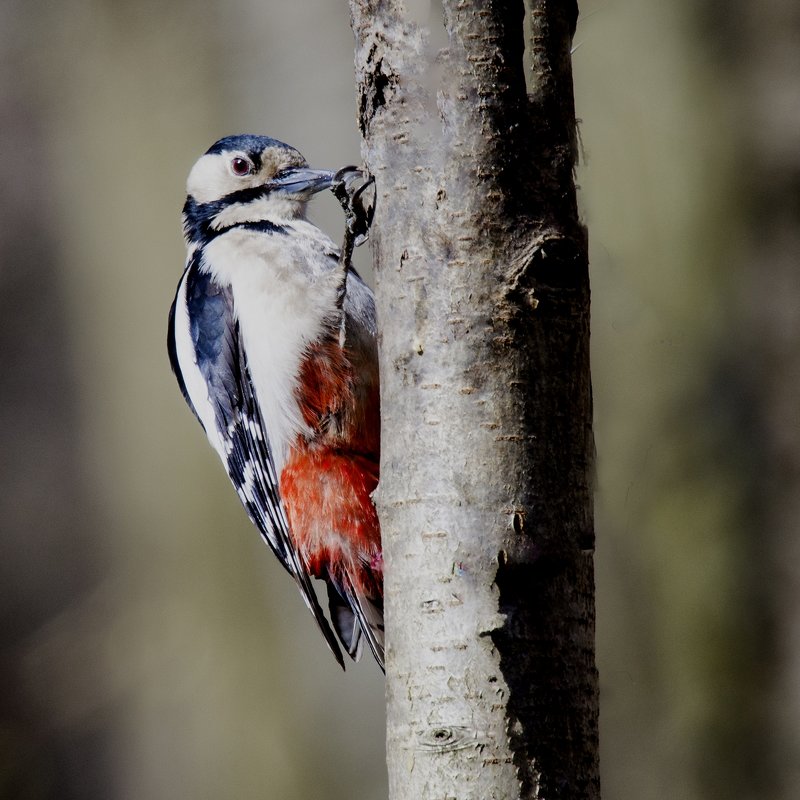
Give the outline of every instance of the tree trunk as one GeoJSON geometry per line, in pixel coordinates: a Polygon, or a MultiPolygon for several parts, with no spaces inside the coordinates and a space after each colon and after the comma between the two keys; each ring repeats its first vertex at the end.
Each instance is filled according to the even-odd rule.
{"type": "Polygon", "coordinates": [[[570,52],[577,12],[575,2],[531,2],[527,10],[522,2],[444,1],[444,31],[413,22],[399,0],[351,0],[363,158],[377,185],[376,215],[371,234],[377,285],[382,393],[382,477],[376,499],[381,517],[386,563],[388,753],[390,798],[599,798],[597,746],[597,678],[594,662],[594,624],[591,391],[589,369],[589,296],[585,231],[578,221],[573,176],[576,148],[570,52]],[[525,29],[533,95],[526,94],[525,29]],[[444,34],[446,46],[437,52],[431,42],[444,34]]]}

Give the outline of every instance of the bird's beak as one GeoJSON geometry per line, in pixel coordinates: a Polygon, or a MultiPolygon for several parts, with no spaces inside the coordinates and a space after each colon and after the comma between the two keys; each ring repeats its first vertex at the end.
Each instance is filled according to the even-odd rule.
{"type": "Polygon", "coordinates": [[[306,198],[318,192],[331,187],[334,176],[333,171],[317,170],[306,168],[295,168],[282,171],[272,182],[272,187],[281,191],[306,198]]]}

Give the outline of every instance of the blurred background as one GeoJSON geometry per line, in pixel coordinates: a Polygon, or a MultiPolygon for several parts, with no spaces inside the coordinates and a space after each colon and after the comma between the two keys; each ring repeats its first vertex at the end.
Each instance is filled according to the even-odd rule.
{"type": "MultiPolygon", "coordinates": [[[[288,578],[259,541],[169,373],[165,347],[166,315],[184,260],[179,221],[185,176],[197,156],[223,134],[261,131],[296,145],[318,167],[358,162],[349,14],[344,0],[193,2],[186,0],[3,0],[0,11],[0,797],[17,800],[135,798],[385,798],[383,680],[369,658],[343,675],[327,652],[288,578]]],[[[592,244],[594,378],[598,459],[597,523],[598,653],[602,692],[602,766],[605,798],[800,798],[800,322],[800,5],[796,1],[584,0],[573,60],[584,157],[578,180],[592,244]]],[[[342,225],[333,201],[321,198],[316,218],[338,240],[342,225]]],[[[413,0],[416,15],[438,25],[438,4],[413,0]]]]}

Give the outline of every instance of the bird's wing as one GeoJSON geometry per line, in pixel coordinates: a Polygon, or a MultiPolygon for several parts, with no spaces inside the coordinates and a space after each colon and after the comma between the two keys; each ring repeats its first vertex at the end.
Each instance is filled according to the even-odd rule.
{"type": "Polygon", "coordinates": [[[278,482],[266,429],[250,378],[246,355],[234,313],[232,292],[200,268],[199,260],[193,258],[184,274],[170,316],[169,348],[172,365],[187,400],[204,427],[211,443],[217,451],[248,514],[282,564],[293,577],[337,661],[343,666],[343,658],[335,636],[324,614],[311,584],[311,578],[303,564],[289,534],[289,527],[279,493],[278,482]],[[188,313],[182,313],[182,303],[188,313]]]}

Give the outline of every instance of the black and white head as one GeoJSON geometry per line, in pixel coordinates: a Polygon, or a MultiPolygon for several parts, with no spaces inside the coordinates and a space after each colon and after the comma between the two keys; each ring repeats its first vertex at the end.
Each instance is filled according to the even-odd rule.
{"type": "Polygon", "coordinates": [[[267,220],[289,220],[304,216],[307,202],[313,194],[331,186],[333,172],[310,169],[303,155],[291,146],[269,137],[256,135],[235,135],[218,140],[194,165],[187,180],[187,199],[184,208],[184,229],[189,243],[197,243],[232,225],[267,220]]]}

